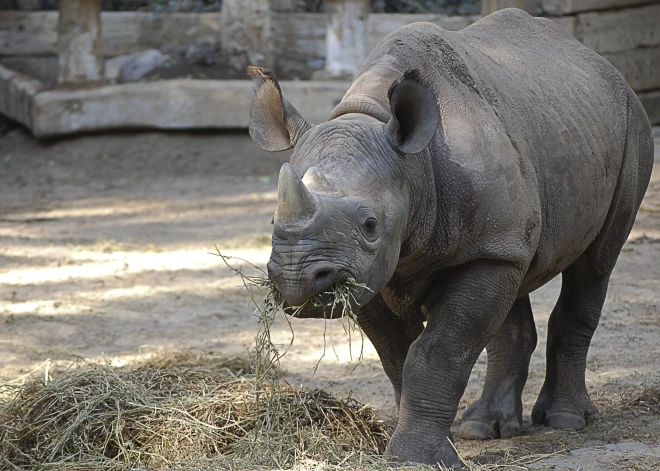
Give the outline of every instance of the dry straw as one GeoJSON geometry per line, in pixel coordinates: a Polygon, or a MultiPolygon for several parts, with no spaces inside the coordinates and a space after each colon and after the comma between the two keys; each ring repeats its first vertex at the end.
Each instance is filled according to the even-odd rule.
{"type": "MultiPolygon", "coordinates": [[[[278,379],[279,361],[282,355],[270,339],[270,325],[282,313],[266,274],[248,275],[230,265],[227,256],[222,258],[240,278],[257,308],[259,329],[250,361],[251,375],[245,375],[247,363],[238,361],[216,362],[212,370],[199,365],[195,358],[178,356],[150,362],[139,367],[119,369],[79,362],[53,379],[31,379],[19,387],[16,383],[0,385],[0,397],[5,397],[5,406],[0,408],[0,469],[15,470],[40,469],[76,470],[183,469],[229,469],[242,470],[310,467],[312,462],[318,468],[344,467],[350,462],[362,467],[383,461],[376,456],[382,453],[389,437],[386,427],[369,408],[352,399],[337,399],[322,391],[299,390],[278,379]]],[[[350,317],[351,281],[344,286],[332,287],[337,299],[329,305],[329,310],[339,309],[350,317]]]]}
{"type": "MultiPolygon", "coordinates": [[[[223,469],[239,471],[280,469],[319,470],[360,469],[367,471],[388,470],[401,468],[381,456],[389,439],[388,429],[371,409],[350,398],[338,399],[321,390],[312,391],[300,390],[279,379],[279,361],[284,353],[274,345],[270,336],[271,324],[282,312],[272,285],[262,271],[253,276],[231,265],[231,258],[217,254],[239,276],[256,308],[259,328],[250,362],[239,359],[202,358],[188,354],[155,358],[136,368],[119,368],[78,362],[67,371],[50,378],[46,367],[44,378],[0,384],[0,470],[172,470],[223,469]],[[253,374],[245,375],[249,367],[253,374]]],[[[352,294],[362,286],[349,279],[325,293],[327,313],[340,310],[349,336],[356,331],[356,318],[351,306],[356,304],[352,294]]],[[[467,470],[524,469],[524,460],[512,460],[506,465],[479,466],[466,460],[467,470]]],[[[405,467],[410,470],[431,470],[427,465],[405,467]]],[[[308,302],[321,303],[321,297],[308,302]]]]}

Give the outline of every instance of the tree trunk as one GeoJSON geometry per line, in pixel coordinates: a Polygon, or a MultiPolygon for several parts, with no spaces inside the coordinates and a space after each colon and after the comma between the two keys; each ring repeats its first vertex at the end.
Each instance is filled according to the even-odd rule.
{"type": "Polygon", "coordinates": [[[59,0],[58,44],[59,54],[59,82],[63,84],[79,83],[102,80],[104,71],[103,51],[101,31],[101,0],[59,0]]]}
{"type": "Polygon", "coordinates": [[[274,62],[273,58],[274,54],[271,36],[271,22],[269,4],[269,0],[224,0],[222,8],[222,25],[221,30],[223,50],[228,54],[228,58],[232,66],[239,70],[245,71],[248,65],[254,65],[272,69],[274,62]]]}
{"type": "Polygon", "coordinates": [[[326,67],[326,73],[332,78],[353,78],[358,72],[359,68],[366,57],[368,37],[367,24],[370,5],[369,0],[327,0],[326,67]]]}

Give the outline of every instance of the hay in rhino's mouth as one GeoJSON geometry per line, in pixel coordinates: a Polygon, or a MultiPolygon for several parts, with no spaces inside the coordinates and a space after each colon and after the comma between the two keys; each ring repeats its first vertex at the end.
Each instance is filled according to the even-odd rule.
{"type": "Polygon", "coordinates": [[[356,296],[360,290],[366,290],[372,292],[365,284],[356,282],[355,279],[349,276],[345,276],[340,279],[331,286],[325,291],[314,296],[310,297],[298,305],[293,305],[287,302],[284,297],[277,289],[273,283],[271,286],[271,291],[268,295],[272,296],[280,306],[283,312],[291,317],[300,318],[337,319],[347,317],[355,317],[357,311],[361,305],[356,296]]]}
{"type": "Polygon", "coordinates": [[[369,287],[349,276],[342,277],[327,290],[306,300],[299,306],[288,306],[283,297],[278,291],[275,285],[264,270],[243,259],[222,254],[216,246],[216,252],[211,254],[221,257],[226,267],[238,275],[254,306],[260,329],[253,354],[253,372],[257,375],[268,375],[269,371],[279,365],[279,361],[286,353],[293,343],[295,336],[289,317],[299,318],[316,317],[325,321],[323,352],[314,368],[315,373],[321,361],[326,356],[329,338],[332,350],[339,361],[332,332],[332,319],[341,319],[342,328],[348,338],[350,358],[353,362],[353,339],[358,334],[360,338],[360,350],[357,356],[357,367],[363,359],[364,347],[364,334],[358,324],[356,312],[360,305],[355,295],[361,290],[372,291],[369,287]],[[285,319],[291,332],[291,341],[282,352],[270,341],[270,326],[280,316],[285,319]],[[254,274],[246,274],[241,267],[233,266],[234,260],[246,264],[254,274]],[[317,314],[312,316],[306,315],[311,312],[317,314]]]}

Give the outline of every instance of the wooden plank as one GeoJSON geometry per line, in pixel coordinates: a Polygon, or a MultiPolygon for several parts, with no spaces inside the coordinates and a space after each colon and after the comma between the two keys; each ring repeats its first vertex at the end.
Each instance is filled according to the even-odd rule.
{"type": "MultiPolygon", "coordinates": [[[[280,56],[286,56],[303,57],[309,60],[325,58],[325,37],[326,27],[324,14],[300,13],[291,13],[289,14],[273,14],[273,40],[277,51],[280,56]]],[[[479,19],[479,15],[467,16],[450,16],[430,14],[370,14],[368,21],[368,35],[367,52],[371,51],[386,35],[398,28],[414,22],[431,22],[449,30],[455,31],[465,28],[479,19]]]]}
{"type": "Polygon", "coordinates": [[[633,90],[637,92],[658,89],[660,89],[660,47],[644,48],[634,50],[615,53],[603,54],[603,56],[613,64],[622,74],[626,79],[633,90]]]}
{"type": "Polygon", "coordinates": [[[57,56],[30,56],[15,56],[3,57],[1,61],[3,65],[12,70],[22,74],[37,78],[47,85],[53,85],[57,83],[59,66],[57,56]]]}
{"type": "Polygon", "coordinates": [[[428,14],[372,14],[369,18],[369,35],[368,50],[371,51],[385,36],[398,28],[411,23],[418,22],[430,22],[438,25],[448,30],[457,31],[466,27],[478,20],[481,17],[476,15],[470,16],[451,16],[428,14]]]}
{"type": "Polygon", "coordinates": [[[281,12],[292,13],[296,12],[298,5],[298,0],[270,0],[270,7],[272,11],[277,12],[281,12]]]}
{"type": "Polygon", "coordinates": [[[594,12],[577,15],[578,21],[577,36],[584,45],[599,53],[617,52],[635,49],[641,47],[650,47],[660,45],[660,3],[652,5],[607,12],[594,12]]]}
{"type": "Polygon", "coordinates": [[[59,0],[58,37],[58,62],[59,66],[58,83],[68,84],[101,81],[104,77],[104,64],[101,31],[101,0],[59,0]]]}
{"type": "Polygon", "coordinates": [[[368,29],[368,19],[370,7],[369,0],[327,0],[326,5],[326,55],[325,72],[332,78],[343,77],[352,78],[357,74],[367,55],[368,29]]]}
{"type": "Polygon", "coordinates": [[[0,66],[0,113],[24,125],[29,128],[32,126],[32,109],[34,96],[43,88],[43,84],[37,80],[19,73],[13,71],[1,65],[0,66]]]}
{"type": "Polygon", "coordinates": [[[170,44],[180,44],[203,43],[215,46],[220,45],[221,13],[170,13],[162,14],[147,12],[104,12],[102,16],[103,30],[104,52],[106,56],[114,56],[132,53],[146,49],[157,48],[170,44]]]}
{"type": "Polygon", "coordinates": [[[531,14],[536,14],[539,7],[539,0],[482,0],[482,15],[485,16],[502,9],[509,8],[519,8],[531,14]]]}
{"type": "Polygon", "coordinates": [[[325,14],[305,13],[293,13],[281,14],[275,13],[272,18],[273,32],[273,42],[278,55],[299,57],[303,57],[309,59],[317,59],[325,57],[325,43],[326,25],[325,14]]]}
{"type": "Polygon", "coordinates": [[[16,5],[17,9],[22,10],[39,10],[41,6],[40,4],[40,0],[16,0],[16,5]]]}
{"type": "MultiPolygon", "coordinates": [[[[150,48],[156,48],[169,44],[184,44],[203,42],[212,45],[220,45],[221,13],[174,13],[160,14],[148,12],[102,12],[102,34],[105,56],[113,56],[131,53],[150,48]]],[[[57,12],[36,12],[0,11],[0,56],[27,55],[57,55],[57,30],[58,16],[57,12]]]]}
{"type": "Polygon", "coordinates": [[[271,69],[274,64],[274,51],[271,36],[271,15],[269,5],[269,0],[252,0],[248,2],[244,0],[224,0],[222,7],[221,40],[223,49],[230,63],[235,70],[246,70],[249,65],[255,65],[271,69]]]}
{"type": "Polygon", "coordinates": [[[637,94],[646,112],[651,124],[656,125],[660,124],[660,90],[656,90],[654,91],[641,93],[637,94]]]}
{"type": "MultiPolygon", "coordinates": [[[[150,48],[159,48],[169,44],[203,43],[219,47],[222,17],[220,13],[169,13],[159,14],[148,12],[102,12],[102,34],[105,56],[113,56],[131,53],[150,48]]],[[[57,55],[57,12],[0,12],[0,56],[57,55]]],[[[309,13],[273,13],[271,21],[273,31],[272,40],[277,51],[289,51],[302,57],[325,58],[325,15],[309,13]]],[[[413,22],[424,21],[435,23],[448,30],[459,30],[475,22],[480,16],[449,16],[429,14],[370,14],[368,21],[368,52],[387,34],[399,27],[413,22]]]]}
{"type": "Polygon", "coordinates": [[[58,12],[34,12],[0,11],[0,56],[15,55],[57,55],[57,32],[58,12]]]}
{"type": "MultiPolygon", "coordinates": [[[[105,86],[89,89],[66,90],[62,89],[45,91],[35,96],[32,117],[32,132],[38,137],[61,135],[74,133],[120,129],[188,129],[223,128],[228,129],[247,128],[251,99],[253,94],[251,81],[184,80],[177,80],[105,86]]],[[[326,121],[331,111],[341,99],[350,84],[342,81],[314,82],[304,81],[281,81],[281,86],[284,94],[310,122],[315,123],[326,121]]]]}
{"type": "Polygon", "coordinates": [[[576,16],[566,16],[564,17],[550,17],[549,19],[555,23],[568,34],[575,36],[577,35],[577,20],[576,16]]]}
{"type": "Polygon", "coordinates": [[[541,8],[547,15],[559,16],[589,11],[600,10],[605,10],[629,7],[640,5],[656,3],[658,0],[541,0],[541,8]]]}

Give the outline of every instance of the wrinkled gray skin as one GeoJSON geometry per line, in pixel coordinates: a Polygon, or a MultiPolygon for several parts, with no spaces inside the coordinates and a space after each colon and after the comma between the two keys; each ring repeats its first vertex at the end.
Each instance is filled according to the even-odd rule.
{"type": "MultiPolygon", "coordinates": [[[[649,180],[654,156],[650,126],[639,101],[615,68],[547,20],[537,19],[511,8],[492,14],[460,32],[449,32],[427,22],[408,25],[390,34],[373,51],[329,122],[311,127],[281,95],[276,80],[263,69],[252,71],[257,91],[251,110],[250,133],[261,148],[276,151],[294,147],[291,163],[282,167],[269,273],[288,305],[297,305],[347,276],[370,287],[358,292],[360,326],[375,345],[399,402],[399,420],[387,452],[410,461],[461,466],[447,438],[472,368],[482,349],[487,348],[488,366],[483,395],[464,415],[459,436],[471,439],[509,437],[522,432],[521,395],[537,338],[528,294],[561,273],[563,290],[549,321],[546,379],[531,416],[534,423],[562,429],[581,429],[599,415],[585,388],[586,354],[601,312],[610,275],[631,227],[649,180]]],[[[300,316],[323,317],[321,308],[309,308],[300,316]]]]}

